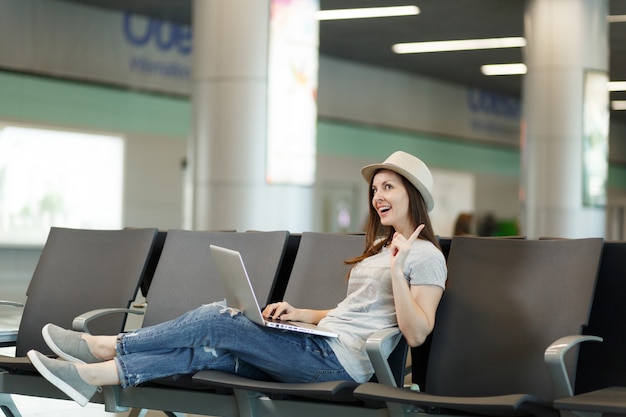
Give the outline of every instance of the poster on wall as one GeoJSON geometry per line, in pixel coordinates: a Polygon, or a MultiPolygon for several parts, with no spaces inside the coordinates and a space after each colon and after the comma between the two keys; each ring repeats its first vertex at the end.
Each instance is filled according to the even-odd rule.
{"type": "Polygon", "coordinates": [[[609,132],[609,95],[607,87],[608,79],[606,72],[596,71],[586,71],[585,76],[583,114],[582,163],[583,205],[589,207],[605,207],[607,199],[608,161],[609,142],[608,138],[609,132]]]}
{"type": "Polygon", "coordinates": [[[268,68],[268,112],[266,181],[271,184],[303,185],[308,186],[314,184],[315,174],[316,143],[319,25],[314,13],[319,9],[319,0],[271,0],[268,68]]]}

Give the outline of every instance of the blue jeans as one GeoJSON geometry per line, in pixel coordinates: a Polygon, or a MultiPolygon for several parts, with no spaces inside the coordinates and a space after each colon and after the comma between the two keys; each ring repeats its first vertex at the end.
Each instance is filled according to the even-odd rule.
{"type": "Polygon", "coordinates": [[[237,310],[230,309],[222,303],[213,303],[193,310],[173,320],[120,335],[116,349],[117,353],[116,359],[122,387],[134,386],[154,379],[192,373],[206,369],[219,370],[261,380],[272,379],[283,382],[319,382],[331,380],[352,380],[337,359],[334,353],[323,337],[296,333],[259,326],[252,322],[237,310]]]}

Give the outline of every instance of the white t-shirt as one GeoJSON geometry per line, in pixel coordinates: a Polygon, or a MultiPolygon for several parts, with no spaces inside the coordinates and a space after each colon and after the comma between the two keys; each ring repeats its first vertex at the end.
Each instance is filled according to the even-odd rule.
{"type": "MultiPolygon", "coordinates": [[[[376,331],[391,327],[398,327],[392,289],[390,266],[390,250],[384,247],[380,253],[369,257],[354,266],[350,274],[346,298],[318,324],[338,333],[340,338],[331,338],[327,340],[340,362],[353,379],[358,382],[367,382],[373,374],[373,369],[365,349],[365,341],[376,331]]],[[[434,285],[445,288],[447,269],[444,255],[429,241],[419,239],[413,243],[404,267],[404,274],[410,285],[434,285]]],[[[392,346],[383,346],[383,354],[391,354],[392,346]]]]}

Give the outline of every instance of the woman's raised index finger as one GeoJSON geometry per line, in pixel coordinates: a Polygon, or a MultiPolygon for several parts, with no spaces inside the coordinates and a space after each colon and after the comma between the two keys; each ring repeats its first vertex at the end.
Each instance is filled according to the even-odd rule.
{"type": "Polygon", "coordinates": [[[420,224],[413,233],[408,240],[411,243],[415,241],[425,226],[424,224],[420,224]]]}

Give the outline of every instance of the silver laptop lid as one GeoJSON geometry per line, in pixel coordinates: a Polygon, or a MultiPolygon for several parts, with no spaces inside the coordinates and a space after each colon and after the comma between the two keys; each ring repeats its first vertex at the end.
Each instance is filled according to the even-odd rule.
{"type": "Polygon", "coordinates": [[[241,310],[247,318],[257,324],[300,333],[314,334],[329,337],[339,337],[337,333],[322,328],[318,326],[306,323],[301,323],[273,321],[269,321],[264,319],[240,253],[237,251],[221,247],[214,245],[210,245],[211,252],[222,279],[227,299],[227,304],[231,307],[241,310]]]}
{"type": "Polygon", "coordinates": [[[237,251],[213,245],[210,245],[210,249],[219,272],[224,286],[227,302],[229,306],[241,310],[246,317],[255,323],[261,325],[265,325],[265,321],[263,317],[242,259],[241,254],[237,251]]]}

